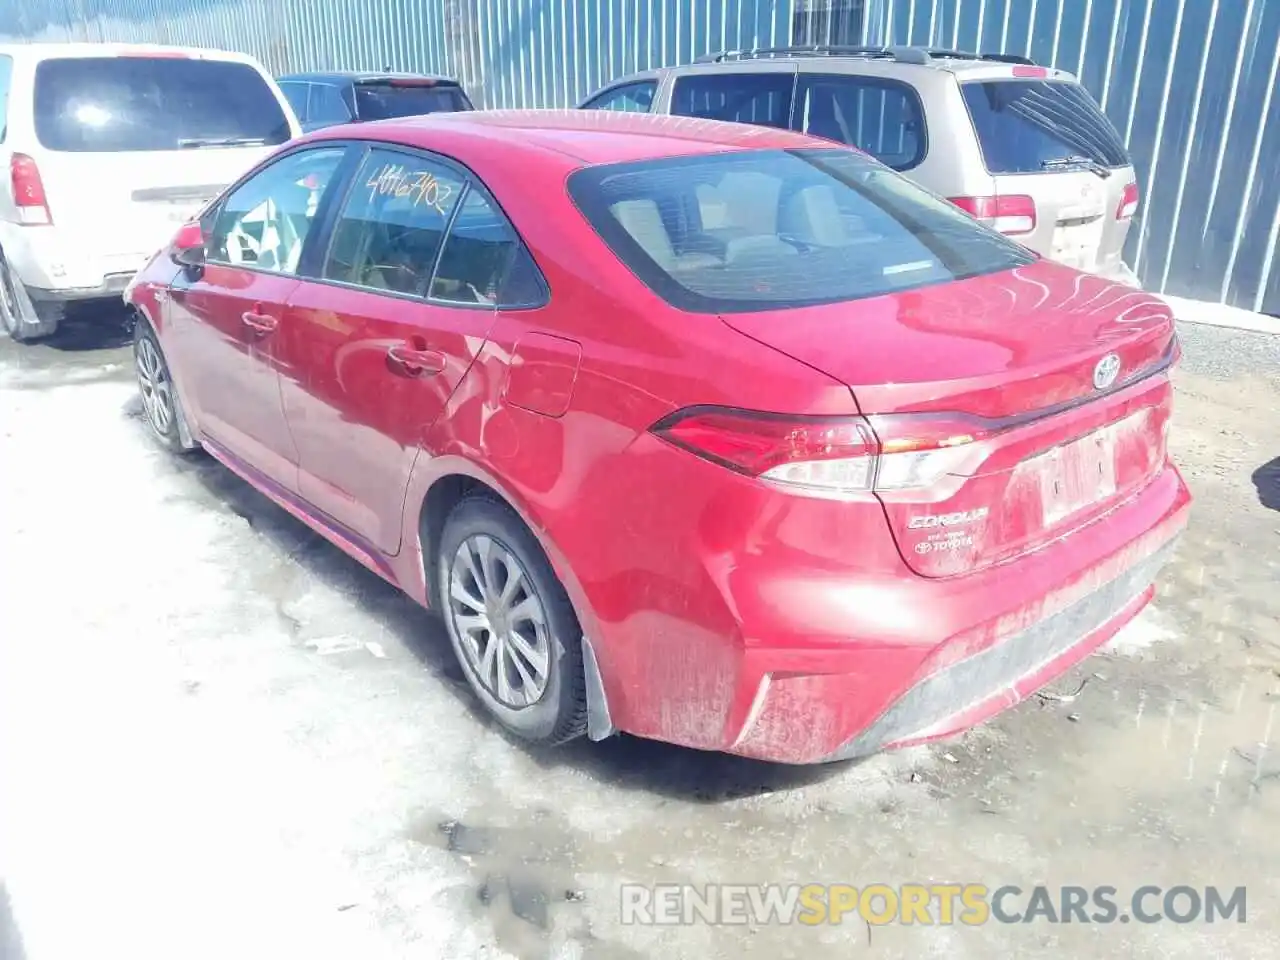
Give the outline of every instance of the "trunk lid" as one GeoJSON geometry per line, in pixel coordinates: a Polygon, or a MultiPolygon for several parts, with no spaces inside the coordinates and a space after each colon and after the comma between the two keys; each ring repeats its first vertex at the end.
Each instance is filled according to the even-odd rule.
{"type": "Polygon", "coordinates": [[[722,315],[724,323],[847,384],[885,446],[907,434],[972,435],[974,440],[944,450],[949,469],[929,486],[877,492],[905,563],[922,576],[941,577],[971,572],[1031,551],[1098,517],[1148,483],[1163,466],[1171,389],[1164,369],[1176,354],[1173,318],[1166,304],[1150,295],[1045,261],[1001,273],[869,299],[800,309],[722,315]]]}

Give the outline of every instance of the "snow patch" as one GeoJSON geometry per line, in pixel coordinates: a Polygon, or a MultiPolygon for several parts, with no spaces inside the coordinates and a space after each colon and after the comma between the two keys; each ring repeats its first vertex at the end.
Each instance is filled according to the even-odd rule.
{"type": "Polygon", "coordinates": [[[1175,639],[1178,632],[1171,624],[1168,617],[1153,607],[1149,606],[1127,624],[1102,648],[1103,652],[1125,656],[1137,656],[1153,645],[1175,639]]]}

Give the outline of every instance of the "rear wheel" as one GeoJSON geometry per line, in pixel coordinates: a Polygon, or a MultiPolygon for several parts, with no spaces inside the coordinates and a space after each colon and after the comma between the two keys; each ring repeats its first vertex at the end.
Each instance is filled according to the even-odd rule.
{"type": "Polygon", "coordinates": [[[191,438],[179,398],[161,347],[149,323],[140,317],[134,324],[134,352],[136,373],[145,417],[153,433],[163,446],[175,453],[183,453],[196,449],[199,445],[191,438]]]}
{"type": "Polygon", "coordinates": [[[586,702],[580,627],[566,594],[533,535],[509,508],[489,498],[473,497],[462,500],[450,514],[438,545],[436,571],[442,612],[455,652],[473,690],[491,714],[511,733],[534,744],[558,744],[578,737],[586,730],[586,702]]]}
{"type": "Polygon", "coordinates": [[[25,342],[52,335],[57,329],[62,313],[60,305],[33,301],[28,294],[24,285],[1,251],[0,254],[0,321],[9,337],[18,342],[25,342]]]}

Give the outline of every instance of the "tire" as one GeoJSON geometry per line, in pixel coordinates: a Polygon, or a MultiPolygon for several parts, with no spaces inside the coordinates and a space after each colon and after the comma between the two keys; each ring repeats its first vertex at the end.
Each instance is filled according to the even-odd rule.
{"type": "Polygon", "coordinates": [[[32,300],[21,280],[0,251],[0,323],[12,340],[23,343],[50,336],[55,333],[62,318],[62,308],[60,304],[52,304],[32,300]]]}
{"type": "Polygon", "coordinates": [[[161,347],[149,323],[143,317],[135,320],[133,333],[135,366],[143,408],[143,416],[157,440],[172,453],[181,454],[195,450],[200,446],[192,439],[181,403],[161,347]]]}
{"type": "Polygon", "coordinates": [[[534,537],[514,511],[487,496],[462,499],[447,519],[438,545],[435,568],[442,615],[460,665],[478,699],[506,730],[522,740],[539,745],[557,745],[581,736],[586,730],[586,700],[580,628],[567,595],[534,537]],[[512,590],[505,589],[518,570],[519,578],[512,590]],[[538,666],[545,656],[545,670],[539,675],[538,666]],[[511,595],[504,604],[502,593],[511,595]]]}

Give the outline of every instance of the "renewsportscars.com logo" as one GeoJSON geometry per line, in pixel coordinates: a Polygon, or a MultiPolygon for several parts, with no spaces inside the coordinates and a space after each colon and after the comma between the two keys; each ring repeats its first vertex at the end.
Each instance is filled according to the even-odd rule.
{"type": "Polygon", "coordinates": [[[853,919],[872,925],[963,925],[1048,923],[1123,924],[1247,922],[1246,887],[1141,886],[1125,897],[1113,886],[1001,886],[993,889],[983,884],[873,884],[861,888],[845,884],[741,885],[674,885],[623,885],[621,892],[621,921],[625,924],[658,925],[724,924],[769,924],[836,925],[853,919]]]}

